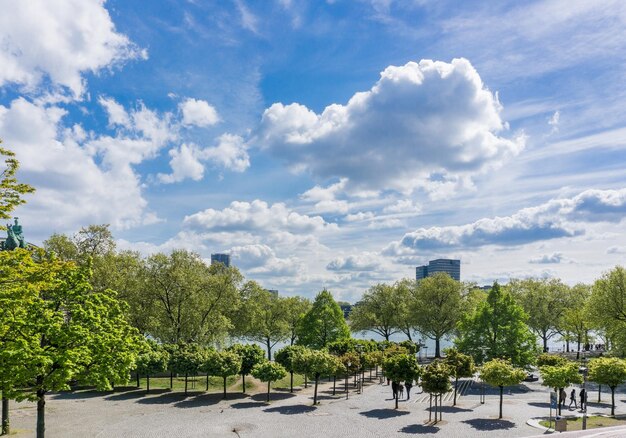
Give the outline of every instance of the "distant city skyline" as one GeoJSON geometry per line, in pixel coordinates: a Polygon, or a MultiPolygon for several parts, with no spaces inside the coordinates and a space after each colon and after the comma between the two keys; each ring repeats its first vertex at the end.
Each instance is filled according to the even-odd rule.
{"type": "Polygon", "coordinates": [[[428,265],[424,265],[416,267],[416,280],[420,280],[438,273],[446,273],[452,278],[457,281],[461,281],[461,261],[457,259],[448,259],[440,258],[442,259],[429,260],[428,265]]]}
{"type": "Polygon", "coordinates": [[[149,254],[186,248],[208,261],[211,254],[224,253],[246,278],[286,295],[312,296],[326,287],[337,299],[355,302],[371,285],[415,277],[415,267],[437,258],[461,259],[464,280],[484,284],[522,277],[560,277],[566,283],[591,282],[613,266],[626,263],[626,172],[626,75],[624,71],[626,1],[574,2],[563,0],[496,1],[330,1],[284,0],[216,2],[126,2],[118,0],[33,0],[29,3],[4,1],[0,30],[0,138],[22,163],[17,179],[38,188],[14,213],[23,221],[28,241],[39,245],[53,233],[73,234],[89,224],[110,224],[119,249],[149,254]]]}

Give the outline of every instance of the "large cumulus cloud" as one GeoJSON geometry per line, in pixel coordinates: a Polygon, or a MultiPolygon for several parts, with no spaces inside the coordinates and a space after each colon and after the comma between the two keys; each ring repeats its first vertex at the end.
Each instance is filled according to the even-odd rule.
{"type": "Polygon", "coordinates": [[[509,216],[481,219],[472,223],[455,226],[421,228],[404,235],[400,241],[394,242],[385,249],[385,253],[391,255],[402,255],[418,251],[437,250],[455,248],[474,248],[486,245],[500,245],[504,246],[524,244],[537,241],[580,235],[585,233],[586,224],[596,222],[621,222],[626,216],[626,189],[614,190],[601,190],[591,189],[570,198],[554,199],[538,206],[523,209],[509,216]]]}
{"type": "Polygon", "coordinates": [[[504,160],[518,153],[525,145],[522,137],[511,139],[498,135],[507,128],[500,116],[501,108],[496,96],[486,88],[470,62],[464,59],[455,59],[450,63],[424,60],[386,68],[377,83],[368,91],[356,93],[346,105],[328,105],[320,115],[298,103],[289,104],[275,103],[264,112],[261,125],[254,140],[263,148],[272,151],[296,170],[304,170],[319,178],[347,178],[351,189],[368,190],[393,189],[407,191],[428,183],[431,176],[438,179],[459,180],[500,164],[504,160]]]}

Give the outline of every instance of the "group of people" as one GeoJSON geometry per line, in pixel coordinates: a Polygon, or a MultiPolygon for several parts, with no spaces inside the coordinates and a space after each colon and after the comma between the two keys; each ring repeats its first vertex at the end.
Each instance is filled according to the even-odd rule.
{"type": "MultiPolygon", "coordinates": [[[[579,409],[579,406],[577,402],[576,389],[572,389],[570,393],[569,400],[569,404],[568,409],[572,410],[572,403],[575,409],[579,409]]],[[[587,394],[584,388],[580,390],[578,395],[580,400],[580,409],[582,411],[587,402],[587,394]]],[[[560,390],[559,398],[563,408],[565,407],[567,399],[567,394],[564,388],[560,390]]]]}
{"type": "Polygon", "coordinates": [[[410,392],[413,386],[413,381],[405,381],[404,383],[400,382],[391,382],[387,378],[387,385],[391,384],[393,400],[397,398],[399,400],[403,398],[405,390],[406,389],[407,400],[411,399],[410,398],[410,392]]]}

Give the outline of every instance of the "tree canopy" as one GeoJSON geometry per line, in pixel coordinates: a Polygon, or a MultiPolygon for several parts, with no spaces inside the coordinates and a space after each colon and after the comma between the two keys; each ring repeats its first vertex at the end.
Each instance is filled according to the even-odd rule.
{"type": "MultiPolygon", "coordinates": [[[[23,195],[34,192],[34,188],[27,184],[18,182],[16,175],[19,168],[19,161],[15,158],[15,154],[6,148],[0,147],[0,157],[4,157],[4,162],[0,169],[0,220],[10,219],[13,211],[16,207],[24,203],[23,195]]],[[[5,229],[4,225],[0,224],[0,229],[5,229]]],[[[3,142],[0,139],[0,144],[3,142]]]]}
{"type": "Polygon", "coordinates": [[[346,322],[342,311],[328,290],[325,289],[318,293],[311,308],[304,316],[300,322],[298,329],[298,343],[311,348],[320,349],[325,347],[330,343],[342,339],[346,339],[350,337],[350,331],[346,322]]]}
{"type": "Polygon", "coordinates": [[[499,418],[502,418],[503,390],[503,386],[507,386],[516,385],[522,382],[526,376],[524,370],[515,367],[508,361],[496,358],[487,362],[481,367],[480,376],[481,379],[490,385],[495,386],[500,388],[499,418]]]}

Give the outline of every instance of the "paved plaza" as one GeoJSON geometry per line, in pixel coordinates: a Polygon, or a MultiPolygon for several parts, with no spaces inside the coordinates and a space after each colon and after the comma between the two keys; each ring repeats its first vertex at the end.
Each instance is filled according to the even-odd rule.
{"type": "MultiPolygon", "coordinates": [[[[352,388],[347,401],[344,394],[332,396],[332,385],[325,381],[320,387],[320,405],[312,407],[312,387],[294,392],[272,392],[272,403],[266,405],[264,393],[249,395],[229,393],[225,402],[220,394],[195,393],[186,397],[181,393],[162,391],[146,396],[144,391],[131,389],[107,393],[88,391],[54,394],[49,397],[46,407],[47,436],[62,438],[107,437],[263,437],[271,438],[290,437],[384,437],[389,436],[460,437],[527,437],[546,433],[525,423],[529,418],[549,415],[548,391],[536,382],[524,384],[505,391],[504,418],[498,421],[498,397],[495,389],[488,390],[485,404],[480,403],[480,383],[466,384],[464,394],[454,408],[449,396],[444,403],[443,420],[437,424],[428,423],[428,397],[418,391],[407,401],[400,401],[400,410],[395,410],[390,386],[373,383],[366,387],[362,394],[357,394],[352,388]]],[[[34,403],[12,404],[12,426],[18,437],[34,436],[36,413],[34,403]]],[[[603,393],[603,404],[590,403],[589,413],[609,413],[610,394],[603,393]]],[[[626,411],[626,396],[621,393],[616,397],[618,413],[626,411]]],[[[597,400],[597,393],[591,392],[589,400],[597,400]]]]}

